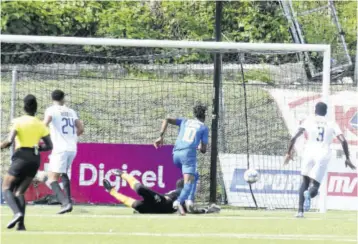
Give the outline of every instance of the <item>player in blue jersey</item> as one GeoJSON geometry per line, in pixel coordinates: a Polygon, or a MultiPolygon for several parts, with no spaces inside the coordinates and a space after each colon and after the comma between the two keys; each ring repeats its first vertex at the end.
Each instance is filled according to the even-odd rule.
{"type": "Polygon", "coordinates": [[[173,207],[178,210],[181,215],[185,215],[185,211],[183,205],[186,201],[186,207],[190,212],[194,205],[193,203],[195,195],[197,182],[199,178],[197,170],[197,148],[203,153],[206,153],[208,141],[208,127],[204,124],[206,111],[207,110],[206,106],[199,104],[193,107],[193,111],[195,118],[193,119],[175,118],[168,118],[163,121],[159,138],[154,142],[154,146],[157,148],[163,145],[164,134],[167,128],[168,124],[176,125],[179,126],[179,134],[175,143],[173,154],[173,160],[175,165],[182,170],[184,181],[184,186],[177,200],[173,203],[173,207]]]}

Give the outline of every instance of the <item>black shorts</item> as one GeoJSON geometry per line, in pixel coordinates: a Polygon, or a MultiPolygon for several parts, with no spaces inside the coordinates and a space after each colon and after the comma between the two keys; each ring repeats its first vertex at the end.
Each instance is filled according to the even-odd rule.
{"type": "Polygon", "coordinates": [[[173,201],[165,198],[164,196],[142,185],[140,185],[136,190],[138,194],[138,195],[142,196],[143,200],[141,201],[136,201],[133,207],[134,209],[140,213],[145,214],[145,213],[150,214],[148,213],[157,214],[164,214],[173,213],[177,211],[173,209],[173,201]]]}
{"type": "Polygon", "coordinates": [[[16,150],[12,157],[12,162],[8,171],[8,175],[9,174],[18,178],[32,177],[33,178],[36,174],[40,166],[40,155],[35,155],[35,153],[34,149],[30,148],[21,148],[16,150]]]}

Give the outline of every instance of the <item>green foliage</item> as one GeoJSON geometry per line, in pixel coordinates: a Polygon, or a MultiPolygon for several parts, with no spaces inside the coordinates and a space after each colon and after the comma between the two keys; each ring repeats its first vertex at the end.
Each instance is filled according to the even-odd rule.
{"type": "Polygon", "coordinates": [[[274,84],[274,82],[271,77],[269,69],[266,69],[262,68],[264,69],[249,69],[244,72],[245,82],[253,81],[258,81],[266,83],[272,85],[274,84]]]}
{"type": "MultiPolygon", "coordinates": [[[[76,1],[3,1],[1,15],[1,32],[7,34],[46,35],[107,37],[139,39],[201,40],[212,40],[214,35],[215,11],[215,1],[209,1],[86,1],[82,0],[76,1]]],[[[291,42],[291,37],[288,31],[288,23],[277,1],[232,1],[223,3],[223,40],[250,42],[291,42]]],[[[301,23],[304,27],[304,33],[308,43],[331,43],[334,48],[338,40],[335,27],[329,20],[330,16],[314,15],[299,17],[301,23]]],[[[335,1],[340,22],[345,33],[346,40],[352,55],[354,55],[357,36],[357,1],[335,1]]],[[[211,56],[192,54],[169,61],[180,63],[191,61],[211,62],[211,56]]],[[[307,1],[309,2],[294,1],[294,8],[301,11],[321,6],[327,2],[307,1]]],[[[82,51],[87,52],[104,51],[107,56],[111,55],[113,48],[105,47],[87,47],[82,51]]],[[[143,54],[146,50],[133,50],[135,54],[143,54]]]]}

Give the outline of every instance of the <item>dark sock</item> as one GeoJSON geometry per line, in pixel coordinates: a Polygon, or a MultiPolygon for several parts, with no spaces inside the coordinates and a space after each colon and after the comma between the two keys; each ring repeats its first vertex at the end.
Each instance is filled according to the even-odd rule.
{"type": "Polygon", "coordinates": [[[303,176],[303,177],[300,189],[299,190],[299,203],[298,212],[303,212],[304,196],[304,192],[308,189],[310,181],[310,178],[306,176],[303,176]]]}
{"type": "Polygon", "coordinates": [[[4,196],[5,199],[7,203],[12,210],[14,214],[20,213],[21,211],[21,209],[17,202],[16,198],[14,194],[11,190],[8,189],[3,192],[4,196]]]}
{"type": "Polygon", "coordinates": [[[318,194],[318,190],[320,186],[320,183],[314,180],[313,181],[313,185],[314,186],[310,187],[309,191],[311,198],[313,198],[317,196],[318,194]]]}
{"type": "Polygon", "coordinates": [[[61,178],[62,180],[64,191],[65,195],[70,203],[72,202],[71,197],[70,180],[67,174],[62,174],[61,178]]]}
{"type": "MultiPolygon", "coordinates": [[[[16,196],[16,198],[18,205],[19,206],[21,211],[23,214],[23,216],[25,216],[26,202],[24,196],[25,195],[19,195],[21,196],[16,196]]],[[[18,224],[22,224],[23,226],[24,222],[24,217],[23,220],[18,224]]]]}
{"type": "Polygon", "coordinates": [[[68,199],[65,197],[60,187],[58,182],[56,181],[55,181],[51,183],[51,188],[55,194],[59,202],[63,205],[65,205],[69,203],[68,199]]]}

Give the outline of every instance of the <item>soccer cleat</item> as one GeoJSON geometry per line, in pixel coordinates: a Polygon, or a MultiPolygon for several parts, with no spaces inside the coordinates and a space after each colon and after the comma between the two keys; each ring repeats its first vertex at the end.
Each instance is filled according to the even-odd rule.
{"type": "Polygon", "coordinates": [[[120,176],[121,178],[121,176],[124,172],[123,171],[119,169],[115,169],[114,171],[113,169],[113,174],[117,176],[120,176]]]}
{"type": "Polygon", "coordinates": [[[307,189],[304,193],[304,205],[303,203],[304,211],[306,212],[310,210],[311,202],[311,198],[310,194],[308,190],[307,189]]]}
{"type": "Polygon", "coordinates": [[[72,209],[72,205],[73,204],[69,203],[65,205],[61,208],[61,210],[56,214],[64,214],[70,212],[72,212],[73,208],[72,209]]]}
{"type": "Polygon", "coordinates": [[[219,213],[221,210],[220,206],[216,205],[217,204],[213,204],[208,207],[210,208],[208,208],[206,213],[219,213]]]}
{"type": "Polygon", "coordinates": [[[294,216],[297,218],[304,218],[304,216],[303,212],[299,212],[294,216]]]}
{"type": "Polygon", "coordinates": [[[185,207],[188,213],[192,213],[195,212],[194,202],[191,200],[186,200],[185,203],[185,207]]]}
{"type": "Polygon", "coordinates": [[[186,214],[184,208],[180,203],[179,201],[174,201],[173,205],[173,209],[177,210],[177,211],[181,216],[185,216],[186,214]]]}
{"type": "Polygon", "coordinates": [[[103,181],[103,185],[105,189],[109,192],[112,190],[110,189],[114,189],[113,188],[108,180],[104,179],[103,181]]]}
{"type": "Polygon", "coordinates": [[[17,228],[16,230],[19,231],[26,231],[25,225],[22,223],[18,223],[17,228]]]}
{"type": "Polygon", "coordinates": [[[18,213],[16,214],[15,214],[12,220],[8,223],[7,227],[8,229],[12,229],[18,222],[22,221],[24,217],[22,213],[18,213]]]}

